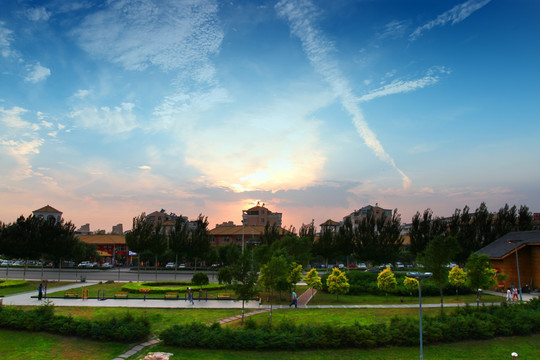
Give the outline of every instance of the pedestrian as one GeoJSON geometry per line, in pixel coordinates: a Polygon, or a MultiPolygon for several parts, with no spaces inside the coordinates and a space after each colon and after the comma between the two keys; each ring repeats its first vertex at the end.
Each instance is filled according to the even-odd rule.
{"type": "Polygon", "coordinates": [[[513,304],[517,299],[518,301],[518,289],[515,287],[514,286],[512,293],[512,300],[513,304]]]}
{"type": "Polygon", "coordinates": [[[193,293],[192,289],[188,287],[188,300],[193,306],[194,302],[193,297],[193,293]]]}
{"type": "Polygon", "coordinates": [[[42,283],[40,283],[38,289],[38,300],[42,300],[43,294],[43,287],[42,283]]]}
{"type": "Polygon", "coordinates": [[[289,306],[290,308],[293,304],[294,305],[296,309],[297,307],[297,295],[294,290],[292,293],[292,301],[290,305],[289,306]]]}
{"type": "Polygon", "coordinates": [[[507,291],[506,297],[506,301],[507,303],[511,301],[511,296],[512,298],[510,287],[507,291]]]}

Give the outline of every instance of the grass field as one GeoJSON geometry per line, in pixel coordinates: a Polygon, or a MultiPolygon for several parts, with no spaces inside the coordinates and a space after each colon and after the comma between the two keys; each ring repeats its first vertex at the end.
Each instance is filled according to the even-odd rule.
{"type": "MultiPolygon", "coordinates": [[[[27,292],[35,291],[37,297],[38,286],[39,288],[40,281],[27,281],[26,285],[12,287],[0,288],[0,296],[6,296],[20,293],[27,292]]],[[[49,290],[51,290],[58,286],[62,286],[70,284],[69,282],[59,282],[51,281],[47,283],[47,285],[49,290]]]]}
{"type": "MultiPolygon", "coordinates": [[[[283,359],[306,360],[331,360],[335,359],[344,360],[360,359],[369,360],[406,360],[419,358],[419,347],[389,347],[365,350],[359,349],[296,351],[236,351],[185,349],[169,347],[160,344],[153,347],[146,349],[136,356],[135,359],[142,359],[148,352],[161,351],[172,353],[171,360],[182,359],[192,359],[241,360],[256,359],[260,360],[283,359]]],[[[424,359],[449,360],[505,360],[512,359],[511,353],[516,351],[519,355],[519,359],[540,359],[540,348],[536,345],[540,343],[540,335],[533,336],[500,338],[483,341],[471,341],[448,344],[430,345],[424,347],[424,359]]]]}

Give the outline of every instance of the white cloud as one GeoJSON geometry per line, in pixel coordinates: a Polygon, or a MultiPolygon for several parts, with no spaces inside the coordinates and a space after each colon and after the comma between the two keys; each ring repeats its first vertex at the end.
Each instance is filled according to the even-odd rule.
{"type": "Polygon", "coordinates": [[[389,23],[385,25],[383,29],[377,33],[376,37],[382,39],[391,38],[389,39],[401,38],[407,29],[410,24],[406,21],[402,21],[394,20],[389,23]]]}
{"type": "Polygon", "coordinates": [[[40,81],[44,80],[49,77],[51,73],[50,69],[43,67],[38,61],[38,63],[32,66],[28,66],[28,74],[25,78],[25,81],[33,83],[36,83],[40,81]]]}
{"type": "Polygon", "coordinates": [[[13,31],[12,31],[4,26],[4,22],[0,21],[0,54],[5,58],[6,58],[14,54],[14,52],[11,48],[11,44],[13,41],[13,31]]]}
{"type": "Polygon", "coordinates": [[[26,109],[14,106],[12,109],[7,110],[0,106],[0,120],[7,126],[11,128],[29,128],[30,124],[22,119],[22,115],[28,112],[26,109]]]}
{"type": "Polygon", "coordinates": [[[92,107],[88,107],[77,110],[71,113],[71,117],[75,119],[79,125],[85,128],[93,129],[100,133],[107,134],[116,134],[130,131],[137,126],[136,117],[133,113],[134,104],[130,103],[122,103],[121,106],[116,106],[112,108],[105,106],[100,108],[92,107]]]}
{"type": "Polygon", "coordinates": [[[409,40],[413,41],[420,37],[423,32],[428,31],[437,26],[443,26],[450,22],[453,25],[460,22],[464,20],[468,17],[474,12],[480,9],[492,1],[490,0],[469,0],[464,3],[455,6],[451,9],[438,16],[436,19],[429,22],[415,29],[409,36],[409,40]]]}
{"type": "Polygon", "coordinates": [[[318,28],[315,22],[319,11],[309,0],[282,0],[275,7],[280,16],[288,20],[292,34],[300,39],[305,52],[315,70],[323,76],[330,86],[335,95],[339,98],[344,108],[348,111],[357,130],[367,146],[374,151],[377,157],[391,165],[401,175],[404,187],[408,187],[411,182],[404,172],[397,167],[394,161],[385,150],[365,120],[347,80],[342,74],[335,59],[330,55],[334,50],[333,45],[318,28]]]}
{"type": "Polygon", "coordinates": [[[26,15],[30,20],[35,21],[42,21],[40,20],[47,21],[50,17],[51,13],[47,11],[44,7],[38,7],[40,8],[35,8],[29,9],[26,11],[26,15]]]}
{"type": "Polygon", "coordinates": [[[396,80],[391,83],[370,91],[369,93],[358,98],[358,101],[363,102],[369,101],[379,97],[395,94],[408,92],[423,88],[437,83],[441,78],[435,73],[449,73],[445,68],[436,68],[434,69],[430,69],[425,76],[419,79],[408,81],[396,80]]]}
{"type": "Polygon", "coordinates": [[[157,66],[165,70],[184,69],[200,77],[213,71],[208,59],[209,56],[218,52],[223,36],[221,29],[219,29],[217,16],[218,6],[215,1],[149,1],[132,2],[111,2],[110,6],[99,12],[89,15],[75,32],[81,46],[90,53],[101,56],[130,70],[141,70],[151,65],[157,66]]]}
{"type": "Polygon", "coordinates": [[[90,94],[89,90],[80,89],[72,96],[83,99],[84,98],[90,94]]]}
{"type": "Polygon", "coordinates": [[[43,120],[41,123],[45,128],[51,128],[53,125],[53,123],[43,120]]]}

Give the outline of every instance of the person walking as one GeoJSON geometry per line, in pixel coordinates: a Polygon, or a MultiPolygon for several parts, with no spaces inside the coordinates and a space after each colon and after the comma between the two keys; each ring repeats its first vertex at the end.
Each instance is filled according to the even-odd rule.
{"type": "Polygon", "coordinates": [[[40,283],[38,289],[38,300],[42,300],[43,294],[43,287],[42,283],[40,283]]]}
{"type": "Polygon", "coordinates": [[[297,295],[295,291],[293,291],[292,294],[292,301],[290,305],[289,306],[290,308],[293,304],[294,305],[296,309],[297,307],[297,295]]]}
{"type": "Polygon", "coordinates": [[[188,288],[188,300],[193,306],[194,302],[193,297],[193,292],[191,288],[188,288]]]}
{"type": "Polygon", "coordinates": [[[514,286],[512,293],[512,303],[516,303],[514,302],[518,300],[518,289],[515,287],[514,286]]]}
{"type": "Polygon", "coordinates": [[[510,288],[507,291],[506,297],[506,301],[508,304],[511,300],[512,296],[510,288]]]}

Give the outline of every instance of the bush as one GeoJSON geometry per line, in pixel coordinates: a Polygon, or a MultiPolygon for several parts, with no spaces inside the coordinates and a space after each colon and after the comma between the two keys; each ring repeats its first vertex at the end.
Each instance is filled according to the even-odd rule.
{"type": "MultiPolygon", "coordinates": [[[[147,288],[151,290],[147,293],[154,294],[163,294],[167,292],[185,292],[188,288],[194,285],[190,282],[155,282],[133,283],[128,283],[122,286],[122,290],[131,293],[139,293],[141,288],[147,288]]],[[[225,285],[222,285],[213,283],[206,285],[199,285],[204,290],[219,290],[225,288],[225,285]]]]}
{"type": "MultiPolygon", "coordinates": [[[[273,327],[267,323],[259,325],[249,318],[245,322],[245,326],[239,329],[223,328],[218,325],[205,325],[198,323],[174,326],[163,331],[159,336],[167,345],[191,348],[209,348],[239,350],[277,350],[339,348],[353,347],[358,348],[366,348],[390,345],[412,346],[418,344],[419,321],[413,317],[393,317],[389,324],[378,324],[367,326],[356,324],[346,326],[322,325],[298,325],[288,322],[282,322],[273,327]]],[[[467,306],[456,309],[452,316],[448,316],[443,313],[433,317],[423,316],[425,343],[453,342],[468,339],[488,339],[497,336],[525,335],[540,330],[540,300],[529,303],[507,306],[472,307],[467,306]]]]}
{"type": "Polygon", "coordinates": [[[201,285],[205,285],[209,284],[209,279],[206,273],[200,272],[194,274],[191,280],[191,283],[194,285],[200,286],[201,285]]]}
{"type": "Polygon", "coordinates": [[[28,311],[12,307],[2,307],[0,311],[0,327],[4,328],[34,331],[44,331],[52,333],[100,340],[124,342],[130,342],[139,341],[147,338],[150,333],[150,324],[148,320],[144,318],[135,318],[129,314],[119,317],[115,317],[108,319],[97,320],[80,318],[74,318],[70,316],[66,316],[54,315],[54,307],[47,303],[39,307],[28,311]]]}

